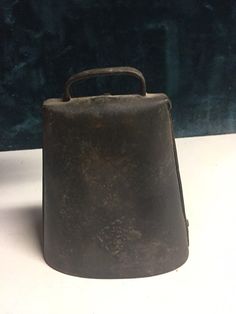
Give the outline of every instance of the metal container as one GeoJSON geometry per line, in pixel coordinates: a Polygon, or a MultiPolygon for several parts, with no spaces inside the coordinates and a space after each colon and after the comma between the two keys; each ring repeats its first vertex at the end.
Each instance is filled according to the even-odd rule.
{"type": "Polygon", "coordinates": [[[127,67],[88,70],[71,77],[65,84],[64,99],[48,99],[43,103],[44,126],[43,165],[43,211],[44,233],[44,254],[46,262],[55,269],[71,275],[96,278],[118,278],[141,277],[164,273],[175,269],[184,263],[188,256],[188,234],[177,157],[170,112],[171,106],[168,97],[164,94],[147,94],[143,75],[136,69],[127,67]],[[135,76],[140,82],[140,93],[132,95],[103,95],[99,96],[70,98],[70,86],[74,82],[96,76],[125,75],[135,76]]]}

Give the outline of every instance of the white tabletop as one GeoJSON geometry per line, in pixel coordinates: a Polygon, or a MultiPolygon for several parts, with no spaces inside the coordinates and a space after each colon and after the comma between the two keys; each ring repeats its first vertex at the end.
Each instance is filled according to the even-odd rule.
{"type": "Polygon", "coordinates": [[[226,135],[177,139],[178,153],[187,215],[190,225],[190,255],[188,261],[179,269],[166,274],[142,279],[131,279],[109,280],[87,279],[65,275],[52,269],[43,261],[41,245],[41,214],[42,210],[41,165],[42,157],[41,150],[31,150],[0,153],[0,310],[0,314],[57,313],[105,314],[152,313],[192,313],[225,313],[229,314],[236,313],[236,135],[226,135]]]}

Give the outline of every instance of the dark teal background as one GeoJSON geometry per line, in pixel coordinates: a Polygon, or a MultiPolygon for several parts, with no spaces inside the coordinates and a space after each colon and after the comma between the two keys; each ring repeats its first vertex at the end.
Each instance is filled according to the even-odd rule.
{"type": "MultiPolygon", "coordinates": [[[[165,92],[171,97],[173,104],[173,116],[176,136],[188,136],[236,132],[236,1],[208,1],[186,0],[171,1],[89,0],[78,1],[66,0],[44,0],[36,1],[24,0],[6,1],[0,0],[1,7],[0,16],[0,109],[0,150],[41,147],[41,105],[44,99],[52,97],[61,97],[64,82],[70,75],[85,69],[97,67],[125,65],[134,66],[141,70],[146,78],[148,92],[165,92]]],[[[77,95],[91,95],[110,91],[114,92],[136,92],[138,88],[137,82],[132,79],[115,78],[92,80],[78,86],[73,92],[77,95]]]]}

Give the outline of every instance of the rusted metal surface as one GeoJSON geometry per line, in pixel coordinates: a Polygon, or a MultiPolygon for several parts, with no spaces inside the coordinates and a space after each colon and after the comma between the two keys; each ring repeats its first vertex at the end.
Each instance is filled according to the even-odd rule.
{"type": "Polygon", "coordinates": [[[177,268],[186,261],[188,254],[188,244],[187,225],[184,210],[183,198],[171,121],[169,100],[165,94],[145,94],[142,83],[141,95],[106,95],[90,97],[71,98],[67,90],[68,101],[57,99],[50,99],[43,103],[44,121],[44,253],[46,262],[54,268],[65,273],[78,276],[100,278],[118,278],[141,277],[164,273],[177,268]]]}

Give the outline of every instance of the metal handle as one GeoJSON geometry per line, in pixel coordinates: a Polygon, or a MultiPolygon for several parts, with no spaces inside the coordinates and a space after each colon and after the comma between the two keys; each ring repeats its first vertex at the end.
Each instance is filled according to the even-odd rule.
{"type": "Polygon", "coordinates": [[[146,94],[146,86],[145,79],[142,73],[138,70],[134,68],[130,67],[111,67],[107,68],[98,68],[84,71],[76,74],[72,76],[67,80],[65,84],[64,91],[63,101],[68,101],[71,99],[70,88],[73,83],[77,81],[85,80],[93,77],[100,76],[104,76],[123,75],[127,75],[135,77],[140,80],[140,89],[141,87],[140,94],[143,96],[147,95],[146,94]]]}

